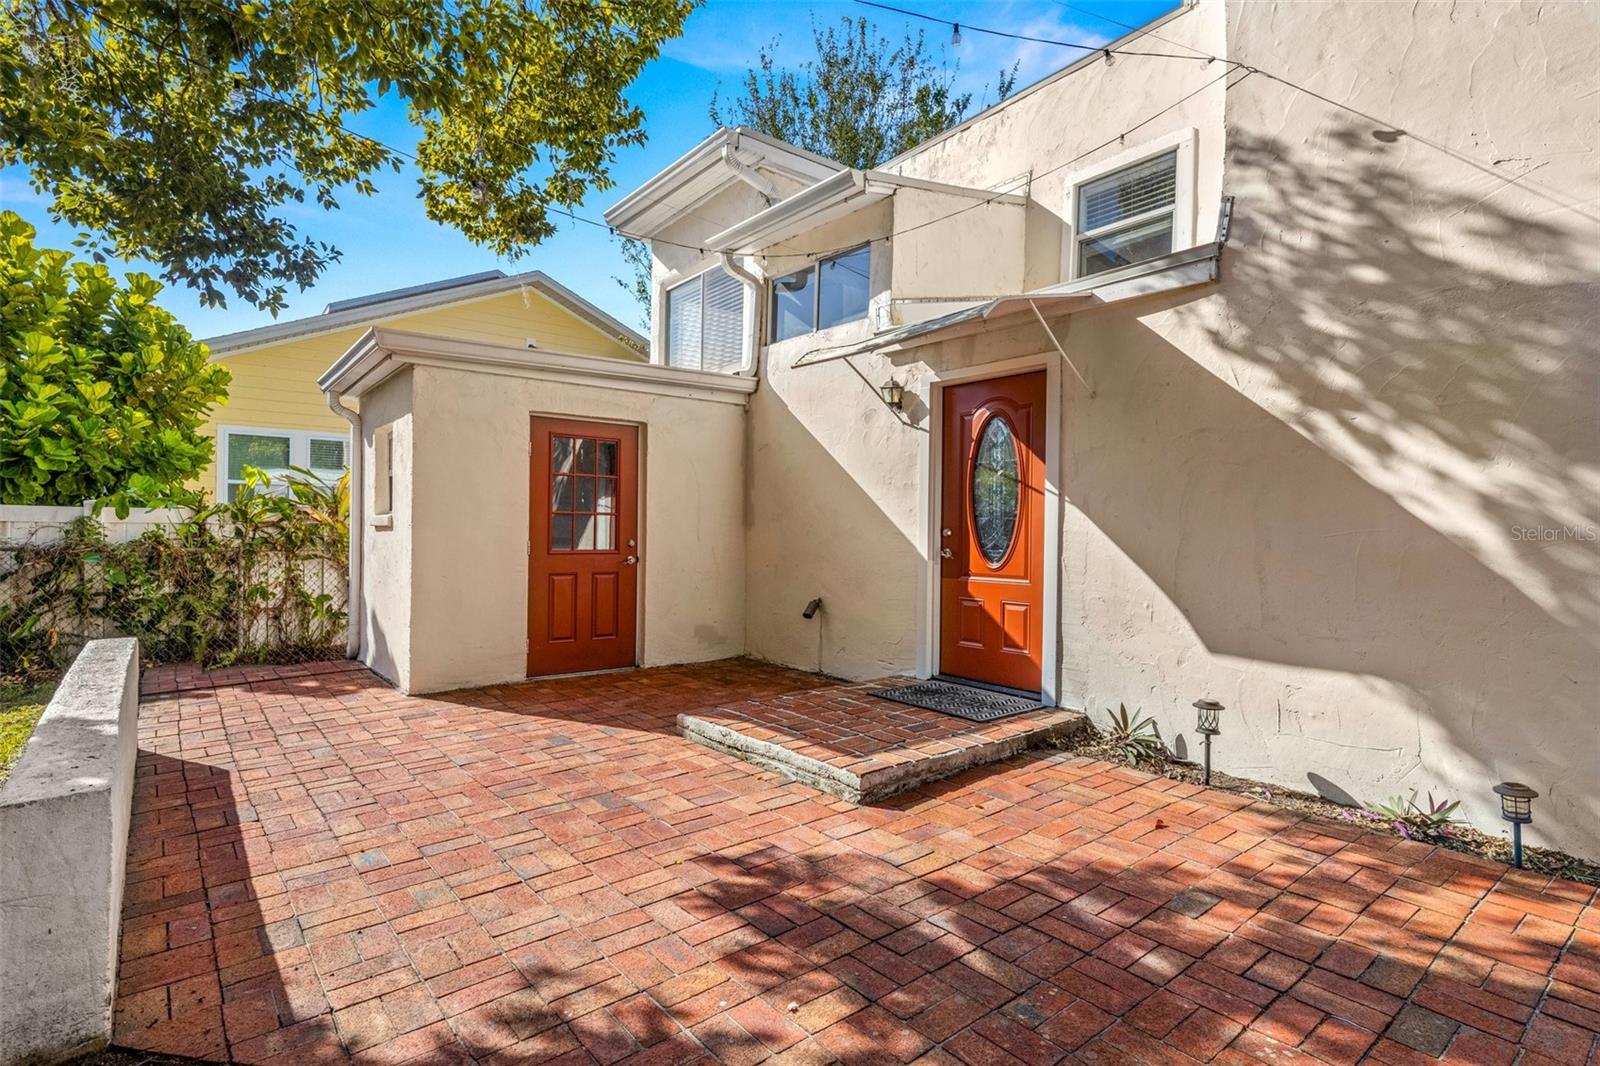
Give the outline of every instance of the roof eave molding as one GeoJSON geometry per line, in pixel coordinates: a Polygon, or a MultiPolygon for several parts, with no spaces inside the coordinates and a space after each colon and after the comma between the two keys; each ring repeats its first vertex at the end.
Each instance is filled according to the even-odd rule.
{"type": "Polygon", "coordinates": [[[624,236],[648,239],[681,218],[681,213],[732,182],[751,179],[751,172],[757,167],[809,185],[844,169],[840,163],[743,127],[720,128],[612,206],[603,215],[608,225],[624,236]]]}
{"type": "Polygon", "coordinates": [[[526,288],[533,289],[598,330],[612,336],[641,355],[648,353],[648,341],[639,333],[543,272],[535,270],[513,275],[489,276],[473,283],[442,289],[417,288],[421,291],[379,303],[350,306],[299,319],[295,319],[205,339],[213,358],[223,358],[270,345],[330,332],[526,288]]]}
{"type": "Polygon", "coordinates": [[[999,192],[906,177],[877,170],[852,170],[841,171],[794,194],[707,239],[706,247],[734,254],[756,254],[773,245],[788,240],[825,223],[891,196],[902,188],[966,198],[987,203],[1018,205],[1027,202],[1024,194],[999,192]]]}
{"type": "Polygon", "coordinates": [[[683,369],[616,359],[510,346],[375,327],[366,331],[317,381],[323,393],[356,399],[406,366],[421,365],[542,380],[558,381],[661,395],[675,395],[720,402],[743,404],[756,387],[755,378],[683,369]]]}

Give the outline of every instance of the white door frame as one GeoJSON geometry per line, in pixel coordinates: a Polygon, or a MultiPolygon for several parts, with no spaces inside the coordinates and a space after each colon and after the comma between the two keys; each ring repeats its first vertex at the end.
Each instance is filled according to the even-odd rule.
{"type": "Polygon", "coordinates": [[[1044,369],[1046,373],[1046,406],[1043,627],[1041,698],[1045,706],[1056,706],[1059,693],[1060,597],[1062,520],[1061,469],[1061,360],[1054,351],[1047,351],[984,364],[930,372],[917,391],[930,412],[927,433],[921,436],[919,461],[924,474],[918,486],[922,541],[923,594],[918,602],[917,676],[927,678],[939,672],[939,552],[941,547],[943,390],[948,386],[1044,369]]]}

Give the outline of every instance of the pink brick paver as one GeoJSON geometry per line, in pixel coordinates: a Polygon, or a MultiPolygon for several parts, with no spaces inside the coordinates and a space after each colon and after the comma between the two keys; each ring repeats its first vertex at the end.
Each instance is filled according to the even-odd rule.
{"type": "Polygon", "coordinates": [[[1035,752],[859,809],[677,737],[676,714],[830,684],[811,675],[739,661],[497,687],[432,699],[404,697],[348,663],[221,673],[154,670],[146,678],[114,1039],[134,1048],[255,1063],[1029,1063],[1422,1063],[1600,1064],[1600,914],[1593,889],[1059,753],[1035,752]]]}

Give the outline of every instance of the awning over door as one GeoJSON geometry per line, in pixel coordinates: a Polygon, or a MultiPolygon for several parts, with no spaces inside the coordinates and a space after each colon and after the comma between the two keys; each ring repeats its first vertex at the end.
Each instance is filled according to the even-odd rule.
{"type": "Polygon", "coordinates": [[[865,353],[905,351],[959,337],[1014,325],[1013,316],[1026,315],[1047,318],[1204,284],[1217,279],[1221,244],[1209,243],[1121,269],[1028,292],[997,297],[940,316],[880,333],[866,340],[839,347],[813,350],[796,361],[796,367],[865,353]]]}

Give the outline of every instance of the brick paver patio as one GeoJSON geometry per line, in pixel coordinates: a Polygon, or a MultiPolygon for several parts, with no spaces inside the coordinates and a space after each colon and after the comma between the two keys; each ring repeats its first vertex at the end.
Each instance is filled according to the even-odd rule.
{"type": "Polygon", "coordinates": [[[346,663],[201,677],[154,671],[143,708],[116,1022],[119,1044],[202,1057],[285,1063],[641,1062],[1295,1063],[1600,1063],[1600,913],[1591,890],[1464,856],[1065,755],[1036,752],[906,793],[879,807],[854,807],[677,737],[677,713],[824,684],[821,678],[751,663],[735,662],[507,686],[435,699],[402,697],[346,663]]]}
{"type": "Polygon", "coordinates": [[[677,715],[680,734],[852,802],[874,802],[970,767],[986,765],[1088,729],[1082,713],[1059,709],[1042,709],[988,721],[974,721],[871,696],[871,691],[905,684],[904,677],[854,684],[843,683],[770,696],[759,696],[723,706],[677,715]]]}

